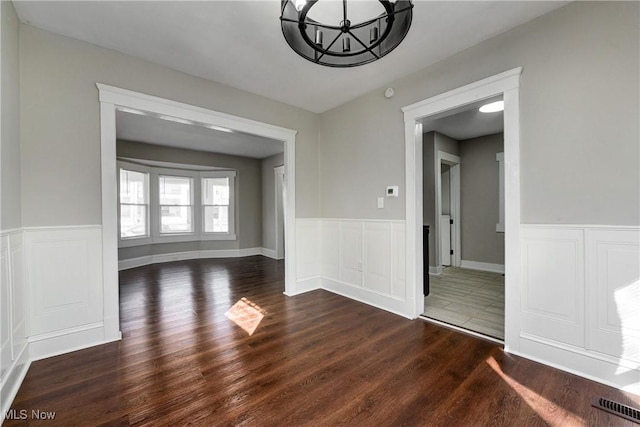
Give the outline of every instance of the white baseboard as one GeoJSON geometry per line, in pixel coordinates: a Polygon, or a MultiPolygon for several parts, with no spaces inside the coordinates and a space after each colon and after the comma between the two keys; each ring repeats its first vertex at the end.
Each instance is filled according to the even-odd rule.
{"type": "Polygon", "coordinates": [[[118,263],[118,270],[120,271],[129,269],[148,265],[153,264],[153,256],[142,256],[144,257],[139,257],[127,259],[119,260],[118,263]]]}
{"type": "MultiPolygon", "coordinates": [[[[59,355],[64,354],[109,342],[104,339],[105,334],[102,321],[96,323],[45,334],[36,335],[29,337],[29,350],[31,362],[59,355]]],[[[120,335],[117,339],[121,339],[120,335]]]]}
{"type": "Polygon", "coordinates": [[[278,258],[277,253],[275,250],[262,247],[261,249],[260,247],[261,253],[261,255],[265,256],[269,258],[277,260],[284,259],[283,257],[279,257],[278,258]]]}
{"type": "Polygon", "coordinates": [[[594,381],[640,396],[640,369],[636,364],[618,360],[613,357],[527,334],[521,334],[520,351],[511,351],[505,347],[505,351],[594,381]]]}
{"type": "Polygon", "coordinates": [[[387,295],[383,295],[371,290],[332,279],[322,276],[315,276],[307,278],[298,279],[295,294],[290,294],[284,293],[288,296],[293,296],[315,290],[322,289],[327,291],[392,313],[406,318],[411,319],[411,315],[410,308],[404,300],[391,298],[387,295]]]}
{"type": "Polygon", "coordinates": [[[315,276],[311,277],[298,279],[296,283],[296,292],[292,294],[285,292],[285,295],[290,296],[298,295],[304,293],[323,288],[322,287],[322,280],[320,276],[315,276]]]}
{"type": "Polygon", "coordinates": [[[504,264],[497,264],[481,262],[473,261],[461,260],[461,268],[465,268],[470,269],[504,274],[505,270],[504,264]]]}
{"type": "Polygon", "coordinates": [[[1,391],[0,396],[0,425],[3,423],[8,412],[30,367],[31,361],[29,354],[29,345],[25,341],[25,343],[21,350],[6,374],[4,380],[0,386],[1,391]]]}
{"type": "Polygon", "coordinates": [[[263,255],[263,248],[255,248],[232,249],[226,250],[207,250],[169,253],[152,255],[134,258],[119,260],[118,265],[118,271],[159,263],[198,259],[221,258],[230,258],[263,255]]]}
{"type": "Polygon", "coordinates": [[[435,267],[429,266],[429,274],[431,275],[438,276],[442,274],[442,267],[435,267]]]}
{"type": "MultiPolygon", "coordinates": [[[[225,250],[207,250],[199,251],[199,254],[197,258],[201,259],[218,258],[230,258],[245,257],[252,256],[261,255],[261,248],[256,247],[252,248],[248,248],[225,250]]],[[[197,259],[195,258],[184,258],[187,259],[197,259]]]]}
{"type": "Polygon", "coordinates": [[[369,289],[352,285],[341,281],[324,277],[321,277],[321,288],[331,292],[395,314],[413,320],[412,311],[405,300],[393,298],[388,295],[383,295],[369,289]]]}

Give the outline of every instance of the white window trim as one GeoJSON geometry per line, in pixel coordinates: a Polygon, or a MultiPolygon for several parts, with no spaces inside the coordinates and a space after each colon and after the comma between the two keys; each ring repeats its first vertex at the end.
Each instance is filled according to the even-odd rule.
{"type": "Polygon", "coordinates": [[[118,186],[118,247],[121,248],[163,243],[188,242],[194,241],[237,240],[236,225],[236,216],[238,199],[236,191],[237,187],[236,182],[237,171],[231,170],[209,171],[196,171],[181,169],[150,167],[124,161],[117,161],[118,177],[120,169],[130,170],[149,174],[149,199],[148,218],[149,236],[143,237],[130,237],[123,239],[120,235],[120,199],[118,186]],[[187,177],[192,179],[192,216],[193,232],[187,233],[161,233],[160,224],[159,176],[166,176],[187,177]],[[225,233],[219,232],[204,232],[204,225],[202,197],[202,178],[228,177],[230,188],[229,223],[229,232],[225,233]]]}
{"type": "Polygon", "coordinates": [[[199,240],[199,234],[197,213],[199,202],[198,196],[199,192],[199,183],[198,172],[176,169],[151,167],[151,202],[152,200],[151,231],[152,239],[153,243],[165,243],[195,241],[199,240]],[[168,176],[184,178],[190,178],[192,183],[191,188],[191,193],[192,231],[181,233],[161,233],[160,195],[159,180],[160,176],[168,176]]]}
{"type": "MultiPolygon", "coordinates": [[[[201,240],[237,240],[236,229],[236,209],[238,202],[236,196],[236,172],[227,170],[227,171],[204,171],[199,173],[200,178],[199,181],[200,187],[202,184],[202,179],[207,178],[229,178],[229,232],[206,232],[204,228],[204,204],[201,199],[199,207],[201,234],[201,240]]],[[[202,197],[202,187],[199,188],[199,196],[202,197]]]]}
{"type": "Polygon", "coordinates": [[[117,213],[118,247],[127,247],[144,245],[152,243],[152,228],[151,219],[152,201],[151,203],[152,196],[150,191],[151,183],[153,179],[150,168],[136,164],[118,161],[117,164],[117,213]],[[147,191],[147,236],[133,237],[122,238],[121,233],[121,212],[120,189],[120,169],[148,174],[148,179],[146,191],[147,191]]]}

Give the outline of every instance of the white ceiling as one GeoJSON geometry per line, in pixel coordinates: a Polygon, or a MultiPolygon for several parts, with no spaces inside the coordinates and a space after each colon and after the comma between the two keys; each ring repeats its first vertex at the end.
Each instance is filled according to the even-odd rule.
{"type": "Polygon", "coordinates": [[[67,2],[45,1],[15,1],[14,5],[22,22],[50,31],[119,51],[197,76],[251,92],[314,112],[319,113],[340,105],[371,90],[382,87],[392,80],[408,75],[453,54],[568,3],[548,1],[415,1],[413,24],[406,38],[397,49],[374,63],[347,69],[320,66],[307,61],[291,50],[284,39],[280,27],[280,0],[236,1],[140,1],[73,1],[67,2]]]}
{"type": "Polygon", "coordinates": [[[454,139],[459,141],[502,132],[504,128],[503,112],[487,113],[483,113],[479,112],[479,108],[483,105],[497,101],[502,100],[502,95],[469,104],[435,115],[426,118],[421,121],[423,128],[423,132],[437,131],[454,139]]]}
{"type": "Polygon", "coordinates": [[[211,129],[198,125],[178,123],[152,116],[134,114],[117,111],[116,116],[116,127],[117,139],[133,141],[200,151],[205,151],[261,159],[283,152],[285,148],[283,142],[235,131],[230,133],[211,129]]]}

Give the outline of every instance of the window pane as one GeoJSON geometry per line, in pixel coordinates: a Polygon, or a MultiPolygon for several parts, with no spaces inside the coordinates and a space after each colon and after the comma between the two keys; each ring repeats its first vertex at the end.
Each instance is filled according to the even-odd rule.
{"type": "Polygon", "coordinates": [[[205,232],[228,232],[229,228],[228,207],[226,206],[204,206],[204,216],[205,232]]]}
{"type": "Polygon", "coordinates": [[[121,203],[143,204],[147,204],[147,192],[146,190],[147,174],[128,170],[120,169],[120,199],[121,203]]]}
{"type": "Polygon", "coordinates": [[[226,178],[207,178],[203,179],[203,200],[205,205],[229,205],[229,178],[225,177],[226,178]]]}
{"type": "Polygon", "coordinates": [[[161,206],[161,233],[179,233],[192,232],[192,222],[191,207],[185,206],[161,206]]]}
{"type": "Polygon", "coordinates": [[[160,194],[160,205],[191,205],[191,178],[185,177],[163,176],[159,176],[160,194]]]}
{"type": "Polygon", "coordinates": [[[145,205],[121,205],[120,214],[121,238],[147,236],[147,213],[145,205]]]}

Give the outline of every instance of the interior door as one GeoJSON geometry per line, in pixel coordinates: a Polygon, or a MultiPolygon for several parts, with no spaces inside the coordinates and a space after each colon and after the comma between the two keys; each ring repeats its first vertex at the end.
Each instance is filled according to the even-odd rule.
{"type": "Polygon", "coordinates": [[[450,222],[451,216],[449,215],[441,215],[440,221],[441,253],[441,260],[443,266],[451,266],[451,226],[450,222]]]}

